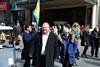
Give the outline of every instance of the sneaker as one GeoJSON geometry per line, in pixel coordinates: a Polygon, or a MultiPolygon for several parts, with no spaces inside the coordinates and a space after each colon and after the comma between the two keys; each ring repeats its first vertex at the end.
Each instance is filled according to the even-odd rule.
{"type": "Polygon", "coordinates": [[[20,50],[20,47],[18,46],[15,47],[16,50],[20,50]]]}
{"type": "Polygon", "coordinates": [[[16,48],[16,50],[20,50],[20,48],[16,48]]]}

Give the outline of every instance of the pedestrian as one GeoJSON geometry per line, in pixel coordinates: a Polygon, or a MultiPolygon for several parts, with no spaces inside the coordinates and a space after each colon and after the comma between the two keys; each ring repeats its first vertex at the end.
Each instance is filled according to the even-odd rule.
{"type": "Polygon", "coordinates": [[[30,24],[26,24],[28,25],[25,25],[25,32],[23,32],[22,36],[24,47],[22,51],[21,57],[24,61],[25,59],[24,67],[30,67],[30,59],[31,59],[29,55],[30,50],[31,46],[31,44],[30,43],[33,37],[31,31],[32,33],[32,26],[30,24]]]}
{"type": "Polygon", "coordinates": [[[21,30],[22,28],[19,22],[20,21],[18,21],[15,27],[15,47],[18,51],[20,48],[19,44],[20,46],[20,40],[19,36],[21,36],[21,30]]]}
{"type": "MultiPolygon", "coordinates": [[[[73,67],[71,66],[76,65],[76,56],[78,47],[75,37],[75,33],[72,31],[70,35],[65,38],[67,39],[64,39],[64,47],[65,45],[64,49],[65,47],[64,54],[63,67],[73,67]]],[[[68,33],[65,34],[68,35],[68,33]]]]}
{"type": "Polygon", "coordinates": [[[68,29],[69,28],[65,28],[63,29],[63,33],[64,34],[60,35],[59,41],[61,42],[60,49],[60,63],[62,63],[63,64],[65,57],[67,45],[63,43],[65,43],[65,41],[68,42],[69,41],[69,37],[70,33],[68,29]]]}
{"type": "Polygon", "coordinates": [[[100,31],[98,25],[97,25],[91,33],[92,40],[91,51],[91,57],[94,56],[94,52],[95,52],[95,56],[97,59],[98,55],[99,49],[100,44],[99,46],[100,42],[99,43],[100,35],[100,31]]]}
{"type": "Polygon", "coordinates": [[[82,57],[88,58],[86,53],[88,49],[88,48],[90,45],[90,39],[89,28],[87,26],[83,32],[83,39],[81,39],[85,42],[81,42],[84,44],[84,49],[82,55],[82,57]]]}
{"type": "Polygon", "coordinates": [[[58,58],[59,52],[58,39],[56,35],[50,31],[50,26],[48,22],[44,22],[42,26],[42,31],[37,33],[34,39],[34,51],[35,49],[34,53],[35,54],[31,53],[34,57],[35,59],[32,60],[35,61],[35,67],[54,67],[54,61],[56,58],[57,56],[58,58]]]}
{"type": "Polygon", "coordinates": [[[81,31],[80,30],[80,26],[78,22],[75,22],[72,26],[72,28],[75,33],[75,38],[77,42],[78,48],[78,53],[76,55],[78,60],[79,58],[80,60],[80,52],[81,40],[80,35],[81,31]]]}

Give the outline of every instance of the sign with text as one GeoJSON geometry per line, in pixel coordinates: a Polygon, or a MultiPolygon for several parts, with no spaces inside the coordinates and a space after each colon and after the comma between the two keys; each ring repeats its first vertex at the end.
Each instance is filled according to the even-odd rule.
{"type": "Polygon", "coordinates": [[[0,11],[7,11],[8,9],[7,2],[0,2],[0,11]]]}

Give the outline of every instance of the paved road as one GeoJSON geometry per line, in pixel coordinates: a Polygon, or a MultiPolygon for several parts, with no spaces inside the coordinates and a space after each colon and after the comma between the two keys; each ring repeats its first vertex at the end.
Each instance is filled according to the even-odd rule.
{"type": "MultiPolygon", "coordinates": [[[[90,57],[90,47],[87,53],[88,53],[88,58],[80,58],[79,60],[77,60],[77,63],[80,67],[100,67],[100,53],[99,53],[99,57],[98,58],[92,57],[92,58],[90,57]]],[[[59,63],[58,62],[55,62],[55,67],[62,67],[62,65],[59,63]]],[[[22,63],[18,63],[19,66],[18,67],[22,67],[22,63]]],[[[17,55],[18,55],[17,57],[20,55],[20,52],[17,51],[17,55]]],[[[83,47],[81,47],[81,53],[83,51],[83,47]]],[[[19,58],[19,61],[20,61],[20,58],[19,58]]],[[[100,52],[100,51],[99,51],[100,52]]]]}
{"type": "MultiPolygon", "coordinates": [[[[98,58],[92,57],[91,59],[90,54],[90,47],[87,53],[89,58],[80,58],[80,60],[77,60],[77,64],[81,67],[100,67],[100,49],[99,52],[99,57],[98,58]]],[[[14,56],[12,56],[13,52],[13,49],[11,48],[3,48],[5,49],[0,49],[0,67],[8,67],[7,63],[8,65],[8,59],[6,58],[10,58],[14,56]]],[[[16,57],[17,61],[17,67],[23,67],[23,65],[24,61],[20,59],[21,57],[21,50],[18,50],[16,51],[16,55],[17,59],[16,57]]],[[[62,66],[59,62],[55,62],[55,67],[62,67],[62,66]]],[[[23,48],[22,44],[23,44],[21,41],[20,45],[21,49],[23,48]]],[[[81,54],[83,50],[83,47],[81,47],[81,54]]],[[[9,44],[7,42],[4,44],[9,44]]],[[[10,63],[11,63],[11,62],[10,61],[10,63]]]]}
{"type": "MultiPolygon", "coordinates": [[[[81,67],[100,67],[100,51],[99,49],[99,54],[98,58],[92,57],[90,57],[90,53],[91,49],[90,46],[87,52],[88,58],[79,58],[81,59],[77,61],[77,64],[81,67]]],[[[81,47],[81,54],[83,50],[83,47],[81,47]]]]}

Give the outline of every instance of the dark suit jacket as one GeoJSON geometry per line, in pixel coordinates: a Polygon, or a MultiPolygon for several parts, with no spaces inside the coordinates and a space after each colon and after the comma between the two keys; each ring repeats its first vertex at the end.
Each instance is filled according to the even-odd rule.
{"type": "MultiPolygon", "coordinates": [[[[56,58],[59,54],[59,49],[58,40],[57,36],[53,33],[50,33],[49,35],[45,49],[46,61],[46,67],[54,67],[54,59],[56,59],[56,58]]],[[[42,33],[40,32],[39,34],[38,32],[36,36],[35,37],[33,45],[34,43],[34,49],[32,46],[32,49],[36,50],[34,51],[31,50],[31,54],[33,51],[33,57],[36,58],[32,61],[35,61],[35,66],[37,67],[41,67],[40,64],[41,63],[40,60],[41,56],[42,44],[42,33]]]]}
{"type": "Polygon", "coordinates": [[[33,38],[32,33],[30,33],[24,32],[22,36],[23,36],[22,39],[23,37],[23,41],[24,47],[22,51],[21,56],[22,59],[26,59],[30,57],[29,56],[30,49],[32,45],[30,43],[32,39],[33,38]]]}

